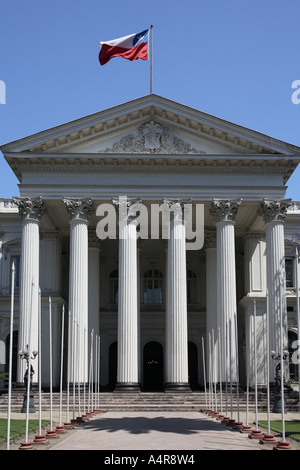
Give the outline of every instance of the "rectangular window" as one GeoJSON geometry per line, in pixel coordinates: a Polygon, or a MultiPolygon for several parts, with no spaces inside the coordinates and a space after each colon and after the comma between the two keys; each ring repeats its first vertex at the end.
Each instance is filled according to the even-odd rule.
{"type": "Polygon", "coordinates": [[[295,287],[294,284],[294,262],[293,258],[286,258],[285,261],[286,282],[286,288],[291,288],[295,287]]]}
{"type": "Polygon", "coordinates": [[[11,257],[11,267],[14,262],[15,271],[14,278],[14,288],[19,288],[20,286],[20,256],[16,256],[14,255],[12,256],[11,257]]]}

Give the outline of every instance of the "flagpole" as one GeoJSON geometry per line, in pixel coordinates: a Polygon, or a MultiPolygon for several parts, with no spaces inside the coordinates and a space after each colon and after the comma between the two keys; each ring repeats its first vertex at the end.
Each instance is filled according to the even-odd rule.
{"type": "Polygon", "coordinates": [[[150,56],[150,94],[154,93],[153,92],[153,25],[151,25],[150,30],[150,41],[151,45],[150,56]]]}
{"type": "Polygon", "coordinates": [[[14,299],[15,277],[15,265],[13,261],[11,271],[11,306],[10,327],[10,331],[9,354],[9,373],[8,402],[8,406],[7,429],[7,450],[11,449],[10,448],[10,433],[11,411],[11,401],[12,379],[12,364],[13,342],[13,328],[14,318],[13,320],[14,314],[14,299]]]}

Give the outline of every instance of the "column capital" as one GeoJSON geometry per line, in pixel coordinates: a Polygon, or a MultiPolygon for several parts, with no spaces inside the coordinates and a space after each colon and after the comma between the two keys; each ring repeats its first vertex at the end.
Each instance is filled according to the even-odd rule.
{"type": "Polygon", "coordinates": [[[213,199],[210,210],[210,214],[214,216],[217,222],[226,221],[233,221],[234,223],[238,210],[238,209],[242,202],[242,199],[234,199],[230,200],[226,199],[213,199]]]}
{"type": "Polygon", "coordinates": [[[18,207],[19,213],[24,220],[28,219],[32,219],[38,221],[39,221],[41,217],[45,212],[44,203],[40,197],[36,198],[22,197],[14,197],[13,200],[18,207]]]}
{"type": "Polygon", "coordinates": [[[175,199],[163,198],[163,205],[164,203],[166,213],[168,213],[170,217],[170,221],[178,221],[182,222],[184,218],[184,213],[185,205],[193,203],[191,198],[187,199],[188,198],[182,199],[175,199]]]}
{"type": "Polygon", "coordinates": [[[163,203],[165,204],[170,208],[174,207],[175,208],[180,206],[182,209],[186,204],[190,204],[192,203],[192,199],[191,198],[187,199],[188,198],[180,199],[175,199],[163,198],[163,203]]]}
{"type": "Polygon", "coordinates": [[[137,208],[141,203],[142,205],[142,200],[139,198],[129,198],[126,196],[121,196],[117,197],[113,197],[112,199],[112,203],[114,206],[119,217],[119,221],[124,221],[128,220],[133,221],[137,218],[136,211],[137,213],[137,208]],[[133,208],[133,211],[130,211],[131,208],[133,208]]]}
{"type": "Polygon", "coordinates": [[[70,218],[70,220],[81,220],[88,221],[88,218],[91,213],[92,209],[92,200],[90,199],[74,199],[64,198],[63,201],[65,205],[70,218]]]}
{"type": "Polygon", "coordinates": [[[291,204],[291,199],[272,200],[266,198],[260,203],[259,213],[264,219],[266,223],[273,221],[284,221],[288,209],[291,204]]]}

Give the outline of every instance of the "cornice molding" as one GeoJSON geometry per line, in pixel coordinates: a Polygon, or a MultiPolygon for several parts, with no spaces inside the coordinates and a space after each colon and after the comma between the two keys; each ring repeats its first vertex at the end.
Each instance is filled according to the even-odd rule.
{"type": "Polygon", "coordinates": [[[284,185],[297,165],[288,161],[281,161],[276,165],[272,165],[271,161],[267,162],[264,158],[260,161],[250,160],[244,161],[240,159],[214,158],[207,159],[201,158],[182,158],[182,156],[147,157],[138,157],[134,159],[130,156],[118,156],[113,158],[105,156],[105,158],[93,159],[83,159],[77,158],[72,160],[64,158],[60,159],[54,164],[39,158],[38,160],[32,161],[25,164],[20,162],[11,162],[11,166],[19,179],[23,173],[30,172],[38,173],[42,172],[61,173],[85,173],[96,172],[100,173],[107,172],[111,173],[120,172],[120,168],[125,173],[141,173],[145,172],[158,173],[170,173],[171,170],[174,173],[182,172],[187,173],[210,174],[214,173],[233,174],[256,174],[269,175],[274,174],[283,175],[284,185]]]}

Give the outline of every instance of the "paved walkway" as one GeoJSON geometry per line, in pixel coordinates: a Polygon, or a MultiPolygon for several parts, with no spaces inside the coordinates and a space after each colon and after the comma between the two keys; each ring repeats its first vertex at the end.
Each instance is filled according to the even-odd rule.
{"type": "Polygon", "coordinates": [[[78,429],[65,437],[61,436],[54,444],[50,446],[50,450],[103,450],[107,451],[140,450],[175,450],[178,454],[178,450],[256,450],[260,448],[257,443],[250,439],[245,435],[233,430],[225,425],[203,414],[196,412],[149,412],[145,413],[133,412],[126,413],[118,412],[108,412],[87,422],[78,429]]]}
{"type": "MultiPolygon", "coordinates": [[[[56,439],[49,439],[46,445],[33,445],[36,450],[94,450],[101,451],[100,456],[110,458],[113,454],[118,455],[123,452],[128,456],[132,450],[133,455],[140,451],[148,452],[163,451],[173,451],[177,456],[183,451],[220,450],[272,450],[273,446],[262,445],[256,440],[249,439],[248,434],[242,434],[211,417],[199,412],[115,412],[99,413],[85,423],[62,434],[56,439]]],[[[286,414],[286,420],[300,420],[300,412],[286,414]]],[[[10,450],[16,450],[20,448],[21,439],[14,439],[10,446],[10,450]]],[[[248,414],[248,424],[255,430],[255,416],[252,412],[248,414]]],[[[12,419],[26,419],[23,413],[12,413],[12,419]]],[[[57,410],[53,416],[53,430],[59,422],[57,410]]],[[[241,413],[240,421],[247,425],[247,419],[245,413],[241,413]]],[[[266,420],[268,416],[264,413],[259,413],[258,420],[266,420]]],[[[293,442],[292,446],[293,450],[300,450],[300,443],[293,442]]],[[[271,419],[281,420],[281,415],[271,414],[271,419]]],[[[43,418],[49,419],[49,412],[43,412],[43,418]]],[[[38,419],[38,413],[34,413],[29,419],[38,419]]],[[[33,441],[36,435],[30,435],[28,441],[33,441]]],[[[6,441],[0,446],[1,450],[6,448],[6,441]]],[[[6,418],[6,414],[0,413],[0,417],[6,418]]],[[[282,437],[279,434],[276,439],[281,441],[282,437]]],[[[237,420],[235,413],[232,417],[237,420]]],[[[42,432],[46,434],[48,428],[42,432]]]]}

